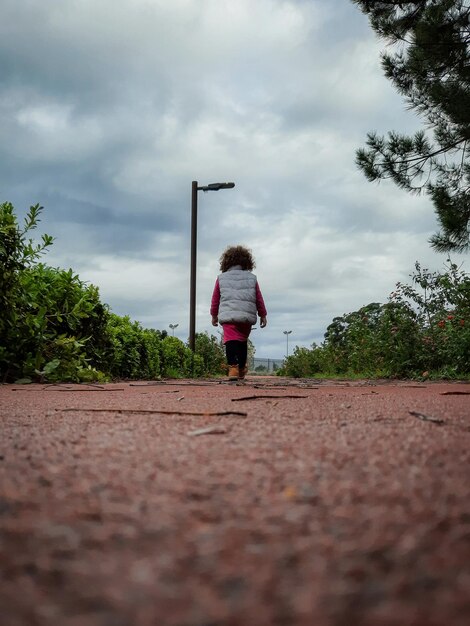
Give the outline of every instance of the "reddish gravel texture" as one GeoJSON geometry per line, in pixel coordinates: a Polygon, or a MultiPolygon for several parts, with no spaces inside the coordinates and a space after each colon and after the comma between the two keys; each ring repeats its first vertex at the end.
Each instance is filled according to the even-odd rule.
{"type": "Polygon", "coordinates": [[[470,384],[296,381],[251,378],[243,386],[218,382],[174,381],[96,386],[0,385],[1,438],[0,447],[0,622],[5,626],[469,626],[470,617],[470,384]]]}

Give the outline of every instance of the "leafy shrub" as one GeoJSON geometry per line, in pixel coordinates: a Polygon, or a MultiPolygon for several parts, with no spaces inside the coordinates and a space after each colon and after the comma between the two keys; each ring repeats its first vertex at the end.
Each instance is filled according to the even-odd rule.
{"type": "Polygon", "coordinates": [[[23,312],[29,301],[29,296],[21,282],[22,272],[29,268],[52,242],[52,238],[45,234],[42,239],[42,244],[35,246],[32,240],[26,238],[27,233],[37,225],[42,207],[36,205],[31,207],[24,221],[23,230],[19,226],[12,203],[6,202],[0,205],[0,312],[0,375],[5,379],[21,370],[21,353],[30,336],[34,331],[36,323],[32,318],[24,319],[23,312]],[[29,332],[24,335],[25,330],[29,332]]]}
{"type": "Polygon", "coordinates": [[[9,203],[3,203],[0,207],[0,299],[2,310],[0,321],[0,375],[6,380],[24,376],[43,378],[50,380],[79,380],[90,376],[101,377],[89,362],[98,361],[96,351],[100,348],[101,340],[106,323],[107,310],[100,302],[97,288],[85,284],[70,270],[66,271],[48,267],[36,261],[54,241],[49,235],[42,235],[42,244],[36,245],[25,235],[37,226],[42,208],[38,205],[30,207],[22,230],[18,225],[13,206],[9,203]]]}
{"type": "Polygon", "coordinates": [[[203,362],[202,357],[192,352],[182,341],[175,337],[167,336],[162,340],[162,350],[161,355],[163,375],[172,378],[178,378],[188,376],[199,376],[203,375],[203,362]]]}
{"type": "Polygon", "coordinates": [[[297,378],[310,377],[324,372],[325,365],[324,351],[314,343],[311,349],[296,346],[291,356],[286,358],[282,368],[278,369],[277,374],[291,376],[297,378]]]}
{"type": "Polygon", "coordinates": [[[106,306],[101,303],[98,290],[95,286],[86,284],[71,270],[61,270],[40,263],[21,272],[20,280],[24,293],[28,295],[28,302],[23,306],[20,317],[21,321],[18,331],[24,350],[19,353],[24,372],[31,375],[36,370],[41,370],[50,361],[58,359],[60,363],[54,371],[54,379],[81,380],[79,372],[85,368],[90,374],[90,369],[100,364],[102,351],[106,348],[106,330],[109,313],[106,306]]]}
{"type": "Polygon", "coordinates": [[[202,375],[204,376],[222,374],[226,372],[225,355],[224,349],[220,344],[215,336],[211,335],[211,336],[207,333],[197,333],[195,339],[195,353],[201,360],[202,375]]]}
{"type": "Polygon", "coordinates": [[[361,373],[370,376],[388,376],[407,375],[419,365],[419,325],[414,311],[404,303],[390,303],[384,304],[372,303],[356,311],[334,319],[327,329],[322,354],[323,367],[333,374],[345,374],[354,375],[361,373]]]}
{"type": "Polygon", "coordinates": [[[411,286],[398,283],[387,304],[371,303],[354,312],[335,318],[327,328],[322,346],[313,345],[311,349],[297,347],[292,355],[285,360],[281,373],[292,376],[339,375],[352,376],[363,375],[373,377],[399,377],[428,375],[453,378],[470,375],[470,277],[449,260],[443,272],[430,272],[416,263],[411,286]]]}
{"type": "Polygon", "coordinates": [[[107,369],[113,378],[137,378],[150,379],[159,377],[162,373],[161,357],[162,351],[162,338],[166,336],[166,331],[161,332],[151,329],[143,329],[140,323],[132,320],[127,316],[123,317],[110,313],[107,328],[107,336],[109,347],[102,360],[107,369]]]}
{"type": "Polygon", "coordinates": [[[470,373],[470,276],[448,259],[443,272],[431,272],[421,267],[419,263],[415,263],[415,271],[412,275],[412,285],[397,284],[397,289],[391,296],[391,301],[401,303],[413,309],[419,328],[420,349],[416,351],[422,356],[421,367],[447,377],[453,377],[470,373]]]}
{"type": "Polygon", "coordinates": [[[167,336],[167,332],[142,328],[141,323],[111,313],[107,305],[101,303],[98,288],[82,281],[73,271],[50,267],[37,261],[54,240],[51,236],[43,235],[41,244],[36,245],[26,235],[37,226],[42,207],[35,205],[29,209],[23,228],[19,226],[12,203],[3,203],[0,208],[0,376],[4,381],[22,378],[53,381],[65,380],[78,382],[82,381],[103,380],[108,377],[152,379],[161,376],[199,376],[219,373],[224,356],[214,337],[199,334],[196,339],[196,355],[177,338],[167,336]]]}

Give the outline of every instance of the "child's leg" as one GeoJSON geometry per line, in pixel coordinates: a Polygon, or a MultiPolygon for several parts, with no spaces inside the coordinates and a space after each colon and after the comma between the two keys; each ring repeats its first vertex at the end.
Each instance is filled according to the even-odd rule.
{"type": "Polygon", "coordinates": [[[247,371],[247,364],[248,346],[247,341],[239,341],[238,352],[239,376],[240,380],[241,379],[245,378],[247,371]]]}
{"type": "Polygon", "coordinates": [[[248,350],[247,341],[234,340],[230,340],[225,343],[225,347],[226,351],[227,361],[229,365],[238,365],[242,367],[246,366],[247,358],[247,352],[248,350]]]}
{"type": "Polygon", "coordinates": [[[235,380],[239,377],[238,354],[238,344],[241,342],[234,340],[230,340],[225,343],[227,362],[229,366],[229,380],[235,380]]]}
{"type": "Polygon", "coordinates": [[[225,343],[226,356],[228,365],[230,366],[234,365],[238,365],[239,361],[238,360],[238,346],[239,342],[235,340],[230,340],[225,343]]]}

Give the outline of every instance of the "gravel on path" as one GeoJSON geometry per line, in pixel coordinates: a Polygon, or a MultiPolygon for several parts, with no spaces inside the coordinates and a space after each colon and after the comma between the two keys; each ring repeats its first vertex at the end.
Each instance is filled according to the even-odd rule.
{"type": "Polygon", "coordinates": [[[165,381],[91,385],[0,385],[0,621],[3,626],[466,626],[470,621],[470,384],[397,382],[285,380],[253,377],[241,386],[218,381],[165,381]]]}

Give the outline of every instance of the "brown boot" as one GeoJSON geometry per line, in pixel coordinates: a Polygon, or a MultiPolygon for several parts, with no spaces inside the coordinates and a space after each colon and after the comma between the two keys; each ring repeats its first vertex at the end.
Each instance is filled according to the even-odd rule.
{"type": "Polygon", "coordinates": [[[243,367],[239,368],[239,372],[238,379],[241,380],[245,379],[247,372],[248,369],[246,365],[243,367]]]}
{"type": "Polygon", "coordinates": [[[229,371],[228,376],[230,381],[236,381],[239,377],[239,369],[238,365],[230,365],[229,367],[229,371]]]}

